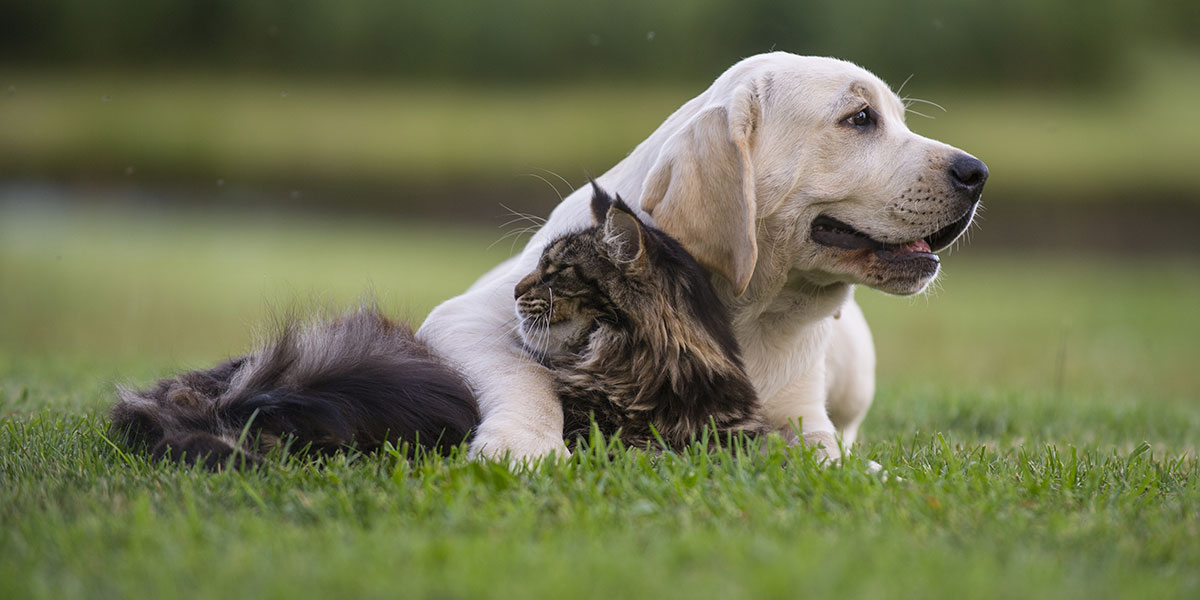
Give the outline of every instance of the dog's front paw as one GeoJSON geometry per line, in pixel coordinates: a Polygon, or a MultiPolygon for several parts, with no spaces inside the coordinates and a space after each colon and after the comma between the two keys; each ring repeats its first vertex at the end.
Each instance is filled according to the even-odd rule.
{"type": "Polygon", "coordinates": [[[828,466],[839,464],[842,457],[840,447],[833,432],[819,431],[812,431],[803,434],[802,439],[804,445],[813,448],[818,459],[823,465],[828,466]]]}
{"type": "Polygon", "coordinates": [[[552,455],[561,458],[569,457],[570,453],[560,435],[542,435],[524,428],[497,426],[485,422],[476,433],[470,445],[469,456],[473,459],[482,459],[517,463],[535,461],[552,455]]]}

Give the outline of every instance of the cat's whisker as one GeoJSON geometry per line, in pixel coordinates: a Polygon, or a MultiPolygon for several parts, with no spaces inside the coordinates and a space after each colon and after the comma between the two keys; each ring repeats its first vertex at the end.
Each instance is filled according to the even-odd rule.
{"type": "Polygon", "coordinates": [[[483,338],[486,343],[493,343],[499,341],[507,341],[511,342],[515,335],[520,340],[520,330],[527,318],[518,314],[514,314],[498,326],[496,330],[489,335],[483,338]]]}
{"type": "MultiPolygon", "coordinates": [[[[551,182],[547,179],[535,173],[527,173],[524,175],[536,178],[540,180],[550,187],[555,193],[558,197],[560,202],[562,201],[564,197],[561,191],[559,191],[555,184],[551,182]]],[[[569,182],[568,184],[568,190],[572,189],[571,188],[569,182]]]]}
{"type": "Polygon", "coordinates": [[[561,181],[566,185],[568,190],[574,190],[575,186],[558,173],[552,170],[544,168],[539,167],[538,169],[544,172],[557,178],[561,181]]]}
{"type": "MultiPolygon", "coordinates": [[[[502,229],[524,222],[530,224],[507,232],[491,244],[489,248],[502,241],[509,238],[513,238],[513,247],[515,247],[516,240],[522,235],[535,232],[546,222],[546,218],[536,215],[515,210],[501,203],[500,206],[505,210],[511,218],[497,227],[502,229]]],[[[529,175],[537,177],[550,185],[550,182],[534,174],[529,175]]]]}
{"type": "Polygon", "coordinates": [[[550,330],[552,317],[554,313],[554,292],[553,287],[548,285],[549,307],[545,314],[545,342],[543,345],[543,361],[548,357],[550,350],[551,334],[550,330]]]}
{"type": "Polygon", "coordinates": [[[543,340],[541,346],[542,361],[548,358],[551,350],[550,345],[552,336],[551,331],[551,322],[553,311],[553,295],[551,294],[550,299],[551,307],[543,316],[543,340]]]}
{"type": "MultiPolygon", "coordinates": [[[[540,227],[540,225],[532,225],[512,230],[504,234],[487,247],[490,249],[500,242],[510,238],[512,239],[512,243],[510,246],[510,252],[515,249],[515,243],[519,240],[522,235],[535,233],[540,227]]],[[[500,226],[503,227],[508,224],[500,226]]]]}
{"type": "Polygon", "coordinates": [[[544,362],[547,354],[546,347],[549,339],[548,318],[543,314],[534,319],[532,341],[533,339],[535,347],[531,349],[534,359],[538,362],[544,362]],[[545,326],[542,325],[545,321],[545,326]]]}
{"type": "Polygon", "coordinates": [[[518,321],[510,331],[514,332],[520,345],[534,360],[538,360],[538,356],[540,343],[539,342],[541,334],[540,327],[541,314],[529,315],[520,312],[518,321]]]}
{"type": "Polygon", "coordinates": [[[512,218],[497,227],[502,228],[512,225],[516,223],[527,222],[537,226],[543,225],[545,223],[545,219],[539,216],[526,213],[521,213],[508,208],[507,206],[500,205],[510,212],[512,218]]]}

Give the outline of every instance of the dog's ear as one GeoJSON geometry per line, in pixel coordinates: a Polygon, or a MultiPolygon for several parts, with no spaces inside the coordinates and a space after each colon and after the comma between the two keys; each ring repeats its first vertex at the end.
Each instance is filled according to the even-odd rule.
{"type": "Polygon", "coordinates": [[[604,219],[603,236],[603,242],[611,259],[615,262],[627,264],[632,263],[643,263],[646,259],[645,251],[646,235],[643,224],[619,198],[611,204],[604,219]]]}
{"type": "Polygon", "coordinates": [[[753,274],[757,259],[756,214],[757,210],[755,176],[750,151],[760,118],[760,107],[756,85],[752,83],[736,88],[728,104],[705,107],[666,141],[645,182],[641,206],[653,217],[659,227],[677,239],[703,266],[724,276],[739,296],[745,291],[753,274]]]}

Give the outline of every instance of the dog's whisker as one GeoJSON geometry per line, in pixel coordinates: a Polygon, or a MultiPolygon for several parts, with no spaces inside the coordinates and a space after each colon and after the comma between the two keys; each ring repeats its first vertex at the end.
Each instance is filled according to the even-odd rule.
{"type": "Polygon", "coordinates": [[[917,102],[925,104],[930,105],[939,109],[944,112],[949,112],[946,108],[941,105],[937,103],[932,101],[914,97],[906,97],[902,99],[906,104],[906,109],[912,103],[917,102]]]}

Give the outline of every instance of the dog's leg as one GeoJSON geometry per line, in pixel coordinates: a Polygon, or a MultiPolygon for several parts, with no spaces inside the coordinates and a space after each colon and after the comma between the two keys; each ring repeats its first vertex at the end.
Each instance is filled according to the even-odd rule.
{"type": "Polygon", "coordinates": [[[512,285],[502,276],[472,287],[467,293],[445,302],[433,311],[417,333],[434,351],[451,362],[470,382],[478,400],[482,421],[472,440],[470,452],[475,457],[517,460],[535,459],[552,454],[567,456],[568,452],[562,437],[563,421],[561,404],[554,392],[552,377],[546,369],[530,359],[516,341],[512,285]]]}
{"type": "Polygon", "coordinates": [[[826,359],[827,409],[831,420],[840,433],[843,445],[848,450],[856,441],[859,428],[872,404],[875,388],[875,355],[872,337],[863,313],[851,298],[842,307],[839,318],[834,319],[826,359]]]}
{"type": "MultiPolygon", "coordinates": [[[[827,409],[833,423],[840,433],[844,453],[849,454],[857,439],[859,429],[872,403],[875,389],[875,355],[873,341],[864,315],[852,298],[843,307],[838,318],[834,320],[832,336],[826,358],[827,409]]],[[[867,459],[868,472],[877,473],[884,471],[882,465],[867,459]]]]}
{"type": "Polygon", "coordinates": [[[800,422],[801,440],[805,445],[813,447],[826,464],[836,464],[842,458],[835,427],[826,410],[826,394],[823,364],[817,364],[804,372],[795,374],[785,386],[764,404],[768,422],[786,432],[793,431],[796,421],[800,422]]]}

